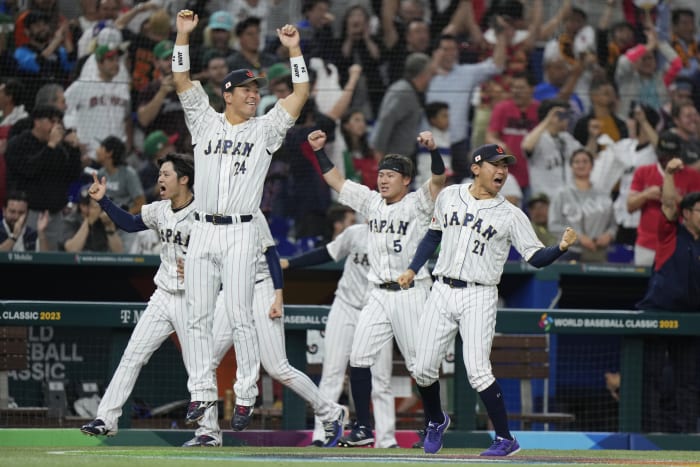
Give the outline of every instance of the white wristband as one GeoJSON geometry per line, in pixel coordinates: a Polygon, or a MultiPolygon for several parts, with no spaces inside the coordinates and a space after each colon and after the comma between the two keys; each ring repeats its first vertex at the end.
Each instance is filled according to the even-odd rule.
{"type": "Polygon", "coordinates": [[[304,57],[302,56],[298,56],[294,57],[290,57],[291,73],[293,83],[304,83],[309,82],[309,76],[305,62],[304,57]]]}
{"type": "Polygon", "coordinates": [[[189,45],[174,45],[173,49],[172,64],[172,72],[186,72],[190,70],[189,45]]]}

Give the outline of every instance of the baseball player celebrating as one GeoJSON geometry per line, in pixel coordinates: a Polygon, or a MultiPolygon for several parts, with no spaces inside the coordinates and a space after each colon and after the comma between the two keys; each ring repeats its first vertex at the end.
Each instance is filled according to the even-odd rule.
{"type": "MultiPolygon", "coordinates": [[[[370,290],[367,276],[369,272],[369,260],[367,240],[369,229],[367,224],[356,224],[346,228],[332,241],[325,246],[288,260],[282,259],[282,269],[309,266],[346,258],[342,275],[339,281],[325,327],[325,338],[326,346],[319,389],[323,395],[332,400],[337,401],[341,393],[350,356],[353,339],[361,310],[367,304],[370,290]]],[[[390,340],[380,351],[372,368],[372,400],[376,425],[376,440],[375,447],[386,448],[396,446],[395,429],[395,410],[394,399],[391,389],[391,378],[393,355],[393,340],[390,340]]],[[[313,444],[322,445],[325,433],[322,421],[316,416],[313,444]]]]}
{"type": "Polygon", "coordinates": [[[480,455],[487,456],[509,456],[521,448],[509,431],[506,409],[499,384],[493,376],[489,356],[495,329],[497,311],[498,285],[511,244],[532,265],[538,268],[551,264],[577,240],[575,231],[567,227],[559,244],[545,248],[538,239],[527,217],[521,210],[510,203],[499,193],[508,175],[508,166],[515,163],[515,157],[506,153],[502,147],[490,143],[474,150],[471,170],[474,175],[473,183],[450,186],[441,192],[435,204],[435,211],[430,227],[408,268],[397,280],[402,287],[409,285],[441,242],[442,246],[433,273],[436,279],[420,321],[416,360],[415,376],[429,421],[424,444],[425,453],[436,453],[441,449],[443,434],[451,422],[441,408],[438,374],[440,364],[458,331],[463,339],[463,355],[469,383],[479,394],[495,428],[496,436],[492,446],[480,455]]]}
{"type": "Polygon", "coordinates": [[[352,207],[368,220],[368,254],[370,266],[368,279],[372,287],[367,305],[361,311],[353,339],[350,361],[350,382],[357,418],[350,434],[338,443],[344,446],[365,446],[375,443],[370,421],[371,369],[379,352],[394,337],[412,376],[414,371],[416,324],[428,295],[431,281],[428,271],[422,267],[414,281],[402,288],[396,280],[412,259],[412,254],[428,227],[436,198],[445,183],[444,164],[430,132],[421,132],[417,141],[431,151],[431,178],[415,192],[409,194],[409,187],[415,174],[414,166],[409,158],[396,154],[386,154],[378,165],[378,193],[365,186],[345,179],[329,160],[323,149],[326,138],[325,132],[317,130],[309,134],[308,140],[315,153],[325,180],[339,195],[339,202],[352,207]]]}
{"type": "MultiPolygon", "coordinates": [[[[160,236],[162,245],[160,255],[161,263],[154,279],[157,287],[133,331],[116,371],[111,380],[99,405],[96,419],[81,427],[81,432],[93,436],[105,435],[112,436],[118,432],[117,422],[122,412],[122,408],[132,391],[140,370],[169,335],[175,331],[180,337],[185,335],[187,316],[186,300],[182,278],[177,275],[178,264],[185,256],[190,238],[190,232],[194,219],[193,188],[194,180],[194,165],[191,156],[170,153],[159,161],[160,167],[158,183],[162,200],[143,206],[139,215],[133,215],[117,206],[106,196],[106,179],[99,180],[93,173],[94,182],[88,190],[90,197],[96,200],[118,227],[128,232],[135,232],[153,228],[160,236]]],[[[183,345],[183,355],[187,369],[187,347],[183,345]]]]}
{"type": "MultiPolygon", "coordinates": [[[[195,218],[185,271],[185,287],[190,315],[188,320],[186,342],[198,358],[188,363],[190,374],[188,385],[192,398],[186,417],[188,423],[197,422],[218,397],[213,363],[212,323],[216,299],[221,287],[228,317],[231,321],[239,364],[242,359],[250,362],[258,360],[239,355],[248,350],[238,339],[245,343],[245,335],[253,333],[252,312],[255,266],[260,247],[257,229],[251,222],[260,204],[264,179],[274,152],[281,146],[287,130],[294,124],[309,94],[309,77],[299,45],[299,33],[294,26],[286,25],[277,31],[281,44],[289,49],[294,91],[289,96],[278,101],[274,108],[263,117],[255,117],[260,98],[259,86],[267,81],[248,70],[234,70],[225,77],[222,86],[225,111],[218,114],[209,104],[208,96],[199,82],[191,82],[189,75],[189,35],[198,25],[198,16],[188,10],[181,10],[177,17],[177,31],[172,64],[174,82],[185,113],[186,122],[194,143],[195,164],[199,175],[195,183],[195,218]]],[[[254,400],[237,401],[234,417],[250,416],[254,400]]],[[[251,366],[245,373],[251,375],[255,368],[251,366]]]]}
{"type": "MultiPolygon", "coordinates": [[[[344,408],[323,395],[307,375],[290,365],[286,357],[283,317],[283,279],[279,256],[268,225],[262,212],[258,211],[253,222],[261,235],[262,252],[256,263],[255,286],[253,305],[253,315],[255,330],[246,343],[250,348],[247,353],[260,357],[263,368],[272,377],[290,388],[309,403],[317,416],[322,422],[324,435],[322,447],[335,447],[342,433],[344,413],[344,408]]],[[[218,298],[214,318],[214,368],[218,365],[231,346],[234,331],[227,316],[222,294],[218,298]]],[[[200,427],[197,431],[197,436],[216,436],[219,432],[217,407],[215,403],[205,413],[204,417],[199,421],[200,427]]],[[[257,393],[258,365],[254,367],[252,378],[245,373],[249,368],[238,366],[236,379],[247,381],[252,387],[242,389],[248,394],[257,393]]],[[[243,430],[245,426],[237,425],[234,430],[243,430]]]]}

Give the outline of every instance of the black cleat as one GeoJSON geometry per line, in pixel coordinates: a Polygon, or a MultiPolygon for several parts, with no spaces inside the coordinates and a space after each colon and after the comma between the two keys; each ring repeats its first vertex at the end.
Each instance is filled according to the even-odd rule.
{"type": "Polygon", "coordinates": [[[187,424],[191,424],[195,423],[199,421],[203,418],[205,413],[207,409],[217,403],[217,401],[193,401],[189,403],[187,413],[185,419],[187,424]]]}
{"type": "Polygon", "coordinates": [[[241,431],[245,430],[248,426],[255,407],[250,406],[236,405],[235,407],[233,416],[231,422],[231,426],[234,431],[241,431]]]}

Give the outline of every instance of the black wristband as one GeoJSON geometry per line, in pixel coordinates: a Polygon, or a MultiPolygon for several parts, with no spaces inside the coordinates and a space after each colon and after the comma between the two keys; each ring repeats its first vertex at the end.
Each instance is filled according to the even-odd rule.
{"type": "Polygon", "coordinates": [[[321,172],[324,174],[328,172],[334,168],[334,164],[330,160],[325,152],[323,148],[313,151],[318,161],[321,172]]]}
{"type": "Polygon", "coordinates": [[[430,151],[431,159],[431,173],[437,175],[441,175],[445,173],[445,167],[444,162],[440,153],[437,148],[430,151]]]}

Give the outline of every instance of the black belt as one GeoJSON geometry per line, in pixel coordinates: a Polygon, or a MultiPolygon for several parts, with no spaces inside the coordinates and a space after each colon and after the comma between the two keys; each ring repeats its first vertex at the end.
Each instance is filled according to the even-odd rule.
{"type": "Polygon", "coordinates": [[[202,220],[214,224],[221,224],[223,225],[232,224],[238,220],[238,222],[245,223],[249,222],[253,219],[253,215],[248,214],[244,215],[236,216],[227,216],[219,214],[206,214],[202,217],[199,213],[195,212],[195,219],[198,221],[202,220]]]}
{"type": "Polygon", "coordinates": [[[472,283],[465,281],[442,276],[441,281],[452,288],[463,288],[467,287],[471,284],[472,285],[480,286],[484,284],[476,283],[477,282],[472,283]]]}
{"type": "MultiPolygon", "coordinates": [[[[402,288],[398,282],[386,282],[381,284],[380,285],[379,283],[378,288],[385,290],[397,291],[402,290],[402,288]]],[[[412,281],[407,288],[413,288],[416,284],[412,281]]]]}

